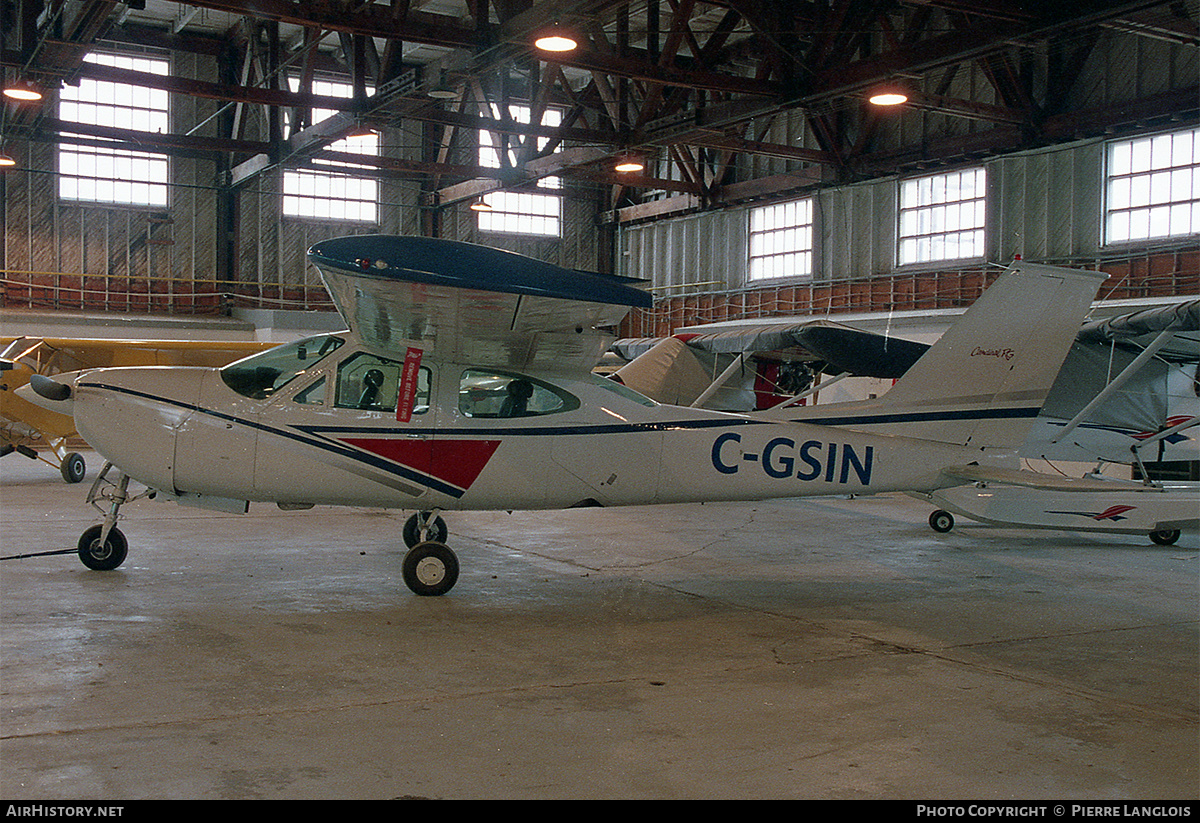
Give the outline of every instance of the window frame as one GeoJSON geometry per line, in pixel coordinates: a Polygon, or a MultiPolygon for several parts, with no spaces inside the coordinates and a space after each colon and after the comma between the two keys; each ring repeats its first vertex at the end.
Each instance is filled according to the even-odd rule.
{"type": "Polygon", "coordinates": [[[896,190],[895,263],[897,268],[909,268],[921,266],[947,266],[986,260],[988,237],[988,170],[984,164],[952,170],[904,178],[898,181],[896,190]],[[940,254],[921,253],[921,241],[925,240],[931,249],[948,246],[952,235],[958,243],[967,234],[978,236],[970,241],[972,247],[967,254],[940,254]],[[969,173],[975,177],[974,196],[951,199],[944,196],[951,177],[961,178],[969,173]],[[968,206],[974,213],[973,222],[951,223],[952,208],[958,218],[968,206]],[[915,186],[917,203],[906,206],[906,194],[915,186]],[[905,223],[910,214],[916,222],[916,231],[906,232],[905,223]],[[914,243],[915,253],[909,258],[905,251],[905,243],[914,243]],[[921,192],[921,185],[929,182],[929,192],[921,192]]]}
{"type": "MultiPolygon", "coordinates": [[[[331,408],[335,409],[395,414],[401,391],[400,385],[404,375],[405,362],[403,358],[388,357],[365,350],[359,349],[338,362],[333,378],[333,396],[331,408]],[[372,369],[384,370],[384,382],[380,387],[380,401],[367,405],[360,404],[363,386],[358,375],[372,369]],[[345,394],[347,389],[353,390],[350,395],[345,394]],[[356,394],[360,399],[354,400],[356,394]]],[[[432,370],[429,366],[421,365],[418,370],[417,390],[414,394],[413,416],[427,413],[432,407],[432,370]]]]}
{"type": "MultiPolygon", "coordinates": [[[[510,234],[532,237],[561,238],[563,229],[563,197],[561,193],[555,194],[527,190],[515,191],[499,190],[482,196],[489,209],[477,211],[476,226],[479,231],[496,234],[510,234]],[[548,224],[547,228],[537,229],[548,224]]],[[[480,166],[500,169],[500,148],[492,143],[493,132],[481,129],[478,133],[478,147],[477,158],[480,166]]],[[[514,103],[509,105],[509,114],[514,121],[527,124],[532,120],[532,108],[524,104],[514,103]]],[[[547,108],[542,112],[541,125],[556,127],[561,125],[562,112],[555,108],[547,108]]],[[[562,190],[562,179],[553,175],[536,181],[536,189],[562,190]]],[[[543,148],[550,138],[538,138],[538,147],[543,148]]],[[[492,109],[495,119],[502,119],[494,103],[492,109]]],[[[509,148],[510,162],[516,159],[509,148]]]]}
{"type": "MultiPolygon", "coordinates": [[[[170,207],[172,179],[171,156],[161,152],[147,152],[82,143],[60,142],[56,142],[57,199],[63,203],[159,210],[170,207]],[[81,173],[85,169],[96,169],[106,165],[114,170],[108,176],[81,173]],[[143,196],[135,197],[137,190],[143,190],[143,196]],[[91,196],[80,192],[90,188],[91,196]],[[68,194],[69,185],[75,189],[68,194]]],[[[84,122],[127,129],[144,119],[144,128],[134,128],[149,134],[169,132],[171,127],[171,95],[164,90],[146,89],[129,84],[83,77],[77,86],[64,86],[57,101],[57,115],[63,123],[84,122]],[[83,97],[85,89],[91,92],[91,97],[83,97]],[[88,111],[92,117],[81,116],[88,111]]],[[[170,73],[171,57],[144,52],[98,49],[83,56],[86,62],[135,70],[164,76],[170,73]]],[[[62,135],[85,137],[65,129],[62,135]]]]}
{"type": "Polygon", "coordinates": [[[579,409],[581,405],[579,398],[570,392],[544,380],[516,372],[484,366],[474,366],[463,369],[459,376],[457,394],[456,410],[461,417],[471,420],[496,420],[501,419],[516,420],[541,417],[566,413],[579,409]],[[470,377],[485,380],[504,380],[504,392],[510,384],[523,381],[529,383],[535,392],[540,391],[546,394],[554,395],[559,401],[559,405],[554,408],[545,410],[522,410],[519,414],[505,415],[502,411],[504,398],[499,389],[488,394],[494,396],[489,399],[500,401],[500,407],[495,412],[477,411],[472,407],[480,401],[471,401],[470,405],[464,397],[470,377]]]}
{"type": "Polygon", "coordinates": [[[1104,143],[1100,227],[1102,248],[1115,248],[1175,241],[1200,235],[1200,127],[1108,141],[1104,143]],[[1191,196],[1187,199],[1162,198],[1163,186],[1169,192],[1177,186],[1182,190],[1184,182],[1191,196]],[[1168,229],[1166,233],[1154,234],[1155,213],[1164,211],[1168,229]],[[1124,234],[1114,237],[1114,219],[1118,214],[1124,216],[1124,234]],[[1144,214],[1146,233],[1134,235],[1134,214],[1140,223],[1144,214]],[[1181,232],[1170,226],[1177,219],[1186,220],[1189,227],[1181,232]],[[1145,158],[1136,157],[1136,147],[1143,144],[1148,152],[1145,158]],[[1121,149],[1128,149],[1128,160],[1114,157],[1121,149]],[[1170,161],[1159,165],[1157,159],[1165,155],[1170,161]],[[1188,134],[1187,147],[1180,139],[1188,134]],[[1121,181],[1129,181],[1127,186],[1121,185],[1121,181]],[[1128,190],[1117,195],[1121,188],[1128,190]]]}
{"type": "MultiPolygon", "coordinates": [[[[280,178],[280,210],[283,217],[296,220],[379,225],[381,205],[379,180],[373,177],[350,174],[338,168],[371,168],[349,162],[315,159],[312,166],[300,169],[284,169],[280,178]],[[344,190],[369,189],[371,194],[334,193],[340,187],[344,190]],[[337,213],[339,205],[346,211],[353,205],[357,213],[353,218],[337,213]],[[369,211],[369,217],[363,214],[364,209],[369,211]]],[[[379,135],[348,136],[328,145],[329,150],[378,157],[380,148],[379,135]]],[[[353,84],[338,78],[320,77],[312,80],[312,93],[330,97],[353,97],[353,84]]],[[[314,108],[312,112],[313,126],[337,114],[337,110],[314,108]]],[[[293,75],[288,80],[293,91],[298,90],[299,78],[293,75]]]]}
{"type": "Polygon", "coordinates": [[[816,196],[802,198],[753,207],[747,211],[747,257],[746,280],[749,285],[781,280],[810,281],[814,279],[817,261],[816,242],[816,196]],[[807,270],[788,273],[755,273],[756,262],[772,260],[783,262],[789,259],[807,260],[807,270]],[[788,213],[793,207],[802,213],[797,215],[802,220],[794,223],[788,223],[788,213]],[[769,249],[756,254],[756,238],[760,238],[769,249]],[[768,222],[764,227],[756,229],[755,222],[758,215],[768,222]],[[781,248],[776,245],[781,240],[785,243],[781,248]],[[789,244],[788,239],[801,242],[789,244]],[[807,234],[807,244],[802,243],[807,234]]]}

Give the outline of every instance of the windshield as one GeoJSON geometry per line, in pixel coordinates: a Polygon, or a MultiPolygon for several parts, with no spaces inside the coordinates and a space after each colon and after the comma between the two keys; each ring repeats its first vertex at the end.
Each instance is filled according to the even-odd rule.
{"type": "Polygon", "coordinates": [[[605,377],[589,372],[588,378],[593,384],[604,388],[627,399],[648,407],[653,407],[659,404],[655,401],[637,392],[612,377],[605,377]]]}
{"type": "Polygon", "coordinates": [[[230,389],[244,396],[254,399],[267,399],[298,375],[315,365],[328,354],[343,345],[344,340],[334,335],[323,335],[286,344],[232,363],[222,368],[220,372],[223,380],[230,389]]]}

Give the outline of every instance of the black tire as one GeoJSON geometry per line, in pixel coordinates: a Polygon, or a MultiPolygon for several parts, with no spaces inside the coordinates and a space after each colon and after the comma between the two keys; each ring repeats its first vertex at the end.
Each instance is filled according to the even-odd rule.
{"type": "Polygon", "coordinates": [[[98,524],[85,530],[79,539],[78,554],[82,563],[91,570],[106,571],[115,569],[121,565],[127,556],[128,543],[122,532],[115,527],[110,530],[107,539],[103,545],[100,544],[100,536],[103,526],[98,524]]]}
{"type": "Polygon", "coordinates": [[[81,482],[84,478],[86,474],[86,464],[83,456],[75,452],[69,452],[64,458],[60,467],[61,474],[65,482],[73,484],[81,482]]]}
{"type": "Polygon", "coordinates": [[[1153,530],[1149,535],[1152,542],[1158,545],[1167,546],[1175,544],[1181,536],[1180,530],[1165,530],[1153,530]]]}
{"type": "Polygon", "coordinates": [[[456,555],[444,544],[432,541],[426,541],[415,546],[407,553],[402,563],[403,575],[406,584],[415,594],[423,596],[440,596],[450,591],[456,583],[460,571],[456,555]]]}
{"type": "MultiPolygon", "coordinates": [[[[419,525],[420,514],[414,514],[407,519],[402,532],[405,545],[410,549],[422,542],[419,525]]],[[[439,516],[434,518],[430,524],[426,540],[445,544],[448,536],[447,523],[439,516]]]]}
{"type": "Polygon", "coordinates": [[[929,525],[935,532],[942,533],[946,533],[952,530],[954,526],[954,518],[952,514],[944,510],[936,510],[929,515],[929,525]]]}

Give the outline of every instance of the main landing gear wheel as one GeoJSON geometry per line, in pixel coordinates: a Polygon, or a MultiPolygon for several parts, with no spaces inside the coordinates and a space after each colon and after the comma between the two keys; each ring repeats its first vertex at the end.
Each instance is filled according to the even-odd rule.
{"type": "Polygon", "coordinates": [[[403,528],[403,539],[406,546],[410,549],[422,542],[431,541],[445,544],[448,534],[446,523],[440,516],[431,516],[427,513],[416,513],[408,518],[403,528]],[[425,521],[426,534],[422,535],[421,530],[423,517],[425,521]]]}
{"type": "Polygon", "coordinates": [[[121,565],[127,556],[128,544],[122,532],[115,527],[110,529],[106,539],[101,543],[102,525],[98,524],[84,531],[78,542],[78,554],[82,563],[92,570],[105,571],[115,569],[121,565]]]}
{"type": "Polygon", "coordinates": [[[953,516],[950,512],[943,510],[935,510],[929,517],[929,525],[935,532],[942,533],[947,533],[954,527],[954,520],[953,516]]]}
{"type": "Polygon", "coordinates": [[[412,547],[405,557],[402,564],[403,576],[406,584],[415,594],[423,596],[437,596],[450,592],[457,580],[459,569],[457,558],[453,551],[440,542],[426,541],[412,547]]]}
{"type": "Polygon", "coordinates": [[[1152,542],[1158,545],[1167,546],[1175,544],[1181,535],[1180,530],[1167,530],[1157,530],[1150,532],[1149,536],[1152,542]]]}
{"type": "Polygon", "coordinates": [[[83,456],[75,452],[71,452],[66,454],[61,464],[60,469],[64,481],[72,484],[81,482],[84,478],[86,473],[86,464],[83,456]]]}

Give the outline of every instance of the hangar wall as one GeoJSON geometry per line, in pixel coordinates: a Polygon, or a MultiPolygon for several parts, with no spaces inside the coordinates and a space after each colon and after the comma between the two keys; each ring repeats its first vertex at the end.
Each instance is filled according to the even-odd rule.
{"type": "Polygon", "coordinates": [[[816,263],[812,277],[753,282],[748,281],[748,227],[751,205],[619,228],[618,273],[648,278],[658,300],[654,309],[632,313],[621,333],[626,337],[659,336],[684,326],[755,317],[898,309],[950,308],[968,305],[1004,265],[1018,256],[1026,260],[1104,270],[1112,275],[1100,293],[1116,298],[1200,293],[1200,253],[1194,236],[1157,244],[1105,248],[1100,237],[1105,140],[1097,139],[982,162],[988,177],[987,251],[984,259],[905,267],[896,265],[895,241],[898,177],[815,192],[816,263]]]}
{"type": "MultiPolygon", "coordinates": [[[[282,171],[277,169],[259,175],[237,189],[234,228],[235,283],[219,282],[219,257],[223,252],[218,165],[211,154],[171,156],[169,202],[165,208],[157,209],[65,201],[57,197],[56,144],[31,141],[25,164],[0,175],[0,263],[4,279],[3,306],[20,308],[188,314],[222,314],[233,308],[332,309],[316,272],[304,258],[311,243],[334,236],[372,232],[422,234],[428,230],[419,181],[381,177],[379,223],[305,219],[282,215],[282,171]]],[[[589,187],[565,187],[561,239],[481,233],[467,202],[438,210],[436,224],[438,236],[500,247],[575,268],[608,268],[610,255],[595,222],[598,191],[589,187]]],[[[199,97],[173,94],[170,109],[175,132],[217,137],[223,104],[199,97]]],[[[421,160],[421,129],[398,128],[381,135],[381,152],[400,159],[421,160]]],[[[173,72],[187,78],[208,79],[218,74],[213,56],[172,53],[173,72]]],[[[247,106],[244,115],[247,140],[264,140],[269,132],[261,107],[247,106]]],[[[473,162],[474,144],[456,147],[463,162],[473,162]]]]}

